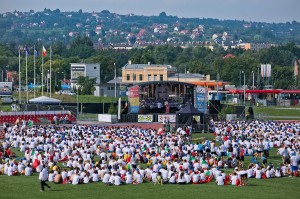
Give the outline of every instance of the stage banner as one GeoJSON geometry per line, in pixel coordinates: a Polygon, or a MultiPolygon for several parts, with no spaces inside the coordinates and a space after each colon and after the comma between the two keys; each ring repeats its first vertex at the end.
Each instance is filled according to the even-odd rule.
{"type": "Polygon", "coordinates": [[[0,96],[3,96],[12,95],[12,82],[0,82],[0,96]]]}
{"type": "Polygon", "coordinates": [[[207,91],[205,87],[197,86],[194,93],[195,93],[195,98],[194,96],[195,101],[194,106],[195,104],[195,108],[204,113],[208,112],[207,111],[207,91]]]}
{"type": "Polygon", "coordinates": [[[167,120],[171,123],[175,123],[176,121],[176,114],[159,114],[158,117],[158,121],[159,123],[163,123],[165,119],[169,119],[167,120]]]}
{"type": "Polygon", "coordinates": [[[153,115],[138,115],[138,122],[141,123],[152,123],[153,121],[153,115]]]}
{"type": "Polygon", "coordinates": [[[138,113],[139,111],[139,86],[134,86],[129,88],[129,101],[130,109],[130,113],[138,113]]]}

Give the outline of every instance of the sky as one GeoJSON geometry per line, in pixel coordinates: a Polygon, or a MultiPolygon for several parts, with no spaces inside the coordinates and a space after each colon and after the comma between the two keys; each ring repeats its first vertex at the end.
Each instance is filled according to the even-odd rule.
{"type": "Polygon", "coordinates": [[[20,11],[28,11],[31,9],[35,11],[41,11],[47,8],[53,10],[58,8],[62,11],[77,11],[81,9],[85,12],[99,12],[103,10],[108,10],[113,13],[124,14],[132,13],[136,15],[157,16],[162,12],[166,12],[167,15],[171,15],[181,17],[212,18],[221,20],[225,19],[266,22],[290,22],[294,20],[300,22],[300,0],[0,0],[0,13],[11,12],[15,10],[20,11]]]}

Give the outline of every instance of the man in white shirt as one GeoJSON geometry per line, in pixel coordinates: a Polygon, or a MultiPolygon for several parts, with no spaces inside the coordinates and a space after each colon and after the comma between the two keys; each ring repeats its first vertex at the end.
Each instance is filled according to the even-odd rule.
{"type": "Polygon", "coordinates": [[[45,165],[43,165],[43,168],[39,175],[39,179],[41,183],[41,190],[39,191],[44,192],[44,186],[48,187],[48,190],[50,190],[50,186],[46,183],[46,181],[48,178],[48,171],[45,165]]]}

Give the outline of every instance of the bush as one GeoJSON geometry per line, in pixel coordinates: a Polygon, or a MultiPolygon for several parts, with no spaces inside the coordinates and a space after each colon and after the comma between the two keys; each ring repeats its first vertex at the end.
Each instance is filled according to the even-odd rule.
{"type": "Polygon", "coordinates": [[[226,118],[226,114],[235,114],[235,107],[233,106],[229,106],[222,108],[222,109],[219,113],[218,115],[219,119],[224,120],[226,118]]]}
{"type": "Polygon", "coordinates": [[[109,107],[108,114],[117,114],[117,110],[113,103],[111,103],[109,107]]]}

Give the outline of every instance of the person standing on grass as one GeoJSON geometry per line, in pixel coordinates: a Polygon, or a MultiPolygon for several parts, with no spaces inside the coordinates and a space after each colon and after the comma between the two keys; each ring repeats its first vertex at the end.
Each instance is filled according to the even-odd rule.
{"type": "Polygon", "coordinates": [[[39,175],[40,185],[41,183],[41,190],[39,191],[44,192],[44,186],[48,187],[48,189],[49,191],[51,187],[46,183],[46,181],[48,178],[48,171],[45,165],[43,165],[43,168],[39,175]]]}

